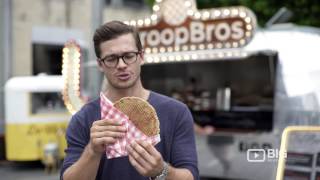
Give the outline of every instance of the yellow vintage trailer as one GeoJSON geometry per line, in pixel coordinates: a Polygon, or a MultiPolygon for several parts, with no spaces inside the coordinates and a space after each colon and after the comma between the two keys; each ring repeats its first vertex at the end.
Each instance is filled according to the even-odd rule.
{"type": "Polygon", "coordinates": [[[71,115],[67,110],[63,102],[61,93],[63,88],[63,80],[62,76],[55,76],[39,75],[41,76],[19,77],[14,77],[7,82],[5,86],[5,132],[6,158],[11,161],[23,161],[44,160],[48,150],[54,153],[56,157],[60,159],[64,157],[64,150],[66,146],[65,138],[64,138],[67,125],[71,115]]]}

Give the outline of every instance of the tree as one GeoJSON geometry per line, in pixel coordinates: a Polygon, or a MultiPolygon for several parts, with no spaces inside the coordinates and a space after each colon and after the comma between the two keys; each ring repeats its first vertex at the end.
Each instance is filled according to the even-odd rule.
{"type": "MultiPolygon", "coordinates": [[[[285,7],[293,12],[293,17],[290,22],[301,25],[304,25],[320,27],[320,1],[316,0],[281,0],[283,1],[275,0],[197,0],[197,5],[198,9],[204,9],[218,7],[238,6],[239,5],[245,6],[249,8],[256,14],[259,25],[263,27],[268,20],[282,7],[285,7]]],[[[150,7],[154,4],[155,0],[145,0],[150,7]]]]}

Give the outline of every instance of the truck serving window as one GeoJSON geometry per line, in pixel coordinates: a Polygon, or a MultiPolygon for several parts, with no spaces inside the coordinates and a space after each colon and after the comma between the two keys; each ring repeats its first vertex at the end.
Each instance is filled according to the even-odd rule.
{"type": "Polygon", "coordinates": [[[221,130],[271,131],[273,122],[273,111],[277,55],[274,53],[271,55],[267,53],[257,53],[243,59],[234,59],[214,60],[167,63],[145,64],[142,68],[142,73],[141,77],[145,87],[175,98],[187,104],[193,114],[196,123],[203,125],[212,125],[221,130]]]}

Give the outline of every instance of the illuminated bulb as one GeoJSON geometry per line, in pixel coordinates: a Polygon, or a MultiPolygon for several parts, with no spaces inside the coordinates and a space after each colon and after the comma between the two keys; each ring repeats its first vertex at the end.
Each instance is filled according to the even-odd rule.
{"type": "Polygon", "coordinates": [[[198,55],[196,54],[192,54],[191,58],[194,60],[198,59],[198,55]]]}
{"type": "Polygon", "coordinates": [[[124,25],[125,24],[129,25],[129,21],[124,21],[124,25]]]}
{"type": "Polygon", "coordinates": [[[154,60],[155,63],[159,63],[159,61],[160,61],[158,57],[155,57],[154,60]]]}
{"type": "Polygon", "coordinates": [[[199,59],[206,59],[206,55],[205,54],[201,54],[199,57],[199,59]]]}
{"type": "Polygon", "coordinates": [[[195,18],[198,19],[202,16],[201,15],[199,12],[196,12],[194,15],[195,18]]]}
{"type": "Polygon", "coordinates": [[[245,20],[246,23],[250,23],[251,22],[251,18],[250,17],[246,17],[245,20]]]}
{"type": "Polygon", "coordinates": [[[201,44],[197,47],[201,50],[203,50],[205,48],[204,44],[201,44]]]}
{"type": "Polygon", "coordinates": [[[184,60],[189,60],[190,58],[190,56],[189,55],[185,55],[183,56],[184,60]]]}
{"type": "Polygon", "coordinates": [[[233,42],[232,45],[234,47],[238,47],[238,43],[237,42],[233,42]]]}
{"type": "Polygon", "coordinates": [[[228,48],[232,47],[231,46],[231,44],[227,42],[226,44],[225,42],[225,47],[228,48]]]}
{"type": "Polygon", "coordinates": [[[130,21],[130,25],[135,26],[136,25],[136,21],[130,21]]]}
{"type": "Polygon", "coordinates": [[[227,52],[226,56],[228,57],[232,57],[232,52],[227,52]]]}
{"type": "Polygon", "coordinates": [[[223,9],[223,14],[226,16],[230,15],[230,10],[229,9],[225,9],[224,11],[223,9]]]}
{"type": "Polygon", "coordinates": [[[157,16],[158,15],[155,14],[151,15],[151,20],[155,21],[156,19],[157,21],[157,16]]]}
{"type": "Polygon", "coordinates": [[[222,48],[222,44],[221,43],[217,43],[216,46],[218,48],[222,48]]]}
{"type": "Polygon", "coordinates": [[[252,26],[248,24],[247,26],[246,24],[246,28],[249,30],[252,30],[252,26]]]}
{"type": "Polygon", "coordinates": [[[236,9],[232,9],[231,11],[232,15],[236,16],[237,14],[238,16],[239,11],[236,9]]]}
{"type": "Polygon", "coordinates": [[[147,26],[150,25],[151,21],[148,17],[146,20],[145,18],[145,23],[147,26]]]}
{"type": "Polygon", "coordinates": [[[233,53],[235,55],[233,56],[239,57],[240,55],[241,54],[237,51],[233,53]]]}
{"type": "Polygon", "coordinates": [[[167,60],[167,57],[163,56],[162,58],[161,56],[161,61],[164,62],[168,61],[167,60]]]}
{"type": "Polygon", "coordinates": [[[168,52],[172,52],[173,50],[173,48],[172,47],[168,47],[167,50],[168,52]]]}
{"type": "Polygon", "coordinates": [[[155,53],[159,52],[158,51],[158,48],[154,47],[153,49],[152,47],[152,52],[155,53]]]}
{"type": "Polygon", "coordinates": [[[147,60],[148,63],[152,63],[153,62],[153,58],[152,57],[148,57],[147,60]]]}
{"type": "Polygon", "coordinates": [[[244,45],[245,44],[245,40],[243,39],[241,39],[240,42],[241,45],[244,45]]]}
{"type": "Polygon", "coordinates": [[[245,33],[247,37],[250,37],[251,36],[251,32],[247,32],[245,33]]]}
{"type": "Polygon", "coordinates": [[[183,58],[179,55],[177,55],[176,58],[177,61],[181,61],[182,59],[183,58]]]}
{"type": "Polygon", "coordinates": [[[195,45],[191,45],[190,48],[192,51],[195,50],[196,50],[196,46],[195,45]]]}
{"type": "Polygon", "coordinates": [[[145,51],[145,52],[149,54],[150,52],[151,54],[151,49],[150,48],[146,48],[145,51]]]}
{"type": "Polygon", "coordinates": [[[156,0],[157,4],[158,3],[162,2],[162,0],[156,0]]]}
{"type": "Polygon", "coordinates": [[[210,44],[207,44],[207,48],[209,49],[213,49],[213,47],[214,47],[212,43],[208,43],[210,44]]]}
{"type": "Polygon", "coordinates": [[[68,53],[69,51],[69,49],[67,48],[63,48],[63,53],[68,53]]]}
{"type": "Polygon", "coordinates": [[[138,22],[138,26],[143,26],[143,20],[139,19],[138,22]]]}
{"type": "Polygon", "coordinates": [[[206,20],[207,19],[210,17],[210,13],[207,11],[205,11],[202,15],[202,19],[206,20]]]}
{"type": "Polygon", "coordinates": [[[223,58],[224,57],[224,53],[223,52],[219,52],[218,55],[219,58],[223,58]]]}
{"type": "Polygon", "coordinates": [[[157,10],[158,12],[160,8],[159,5],[155,5],[154,4],[153,9],[156,13],[157,10]]]}
{"type": "Polygon", "coordinates": [[[186,7],[190,7],[191,6],[191,2],[189,1],[185,1],[185,3],[184,3],[186,7]]]}
{"type": "Polygon", "coordinates": [[[174,49],[175,51],[179,51],[180,49],[180,47],[179,46],[175,46],[174,49]]]}
{"type": "Polygon", "coordinates": [[[215,58],[215,54],[209,54],[209,58],[215,59],[213,58],[215,58]]]}
{"type": "Polygon", "coordinates": [[[190,9],[188,11],[187,9],[187,13],[190,17],[191,16],[194,14],[194,11],[190,9]]]}
{"type": "Polygon", "coordinates": [[[245,18],[246,17],[246,13],[242,11],[241,13],[240,11],[240,16],[241,18],[245,18]]]}
{"type": "Polygon", "coordinates": [[[75,58],[80,58],[81,54],[78,52],[75,53],[75,58]]]}
{"type": "Polygon", "coordinates": [[[159,48],[161,53],[164,53],[165,52],[165,48],[163,47],[161,47],[159,48]]]}
{"type": "Polygon", "coordinates": [[[183,51],[187,51],[188,50],[188,46],[187,45],[183,45],[182,48],[183,51]]]}
{"type": "Polygon", "coordinates": [[[169,61],[174,61],[174,56],[170,55],[169,57],[169,61]]]}
{"type": "Polygon", "coordinates": [[[222,13],[218,10],[216,10],[215,9],[214,14],[215,17],[219,17],[221,14],[222,13]]]}
{"type": "Polygon", "coordinates": [[[248,55],[247,52],[241,52],[241,56],[244,57],[246,57],[248,55]]]}

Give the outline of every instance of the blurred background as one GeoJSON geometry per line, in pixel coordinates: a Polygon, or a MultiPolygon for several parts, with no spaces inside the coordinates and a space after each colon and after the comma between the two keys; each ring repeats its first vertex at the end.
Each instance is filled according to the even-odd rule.
{"type": "MultiPolygon", "coordinates": [[[[53,125],[43,131],[36,126],[23,130],[31,136],[40,136],[44,133],[55,132],[45,142],[35,141],[29,142],[21,141],[20,136],[13,136],[7,139],[18,144],[10,148],[21,150],[16,153],[11,153],[5,142],[7,129],[20,132],[19,128],[9,126],[7,123],[16,118],[23,118],[18,112],[30,111],[30,117],[35,117],[31,124],[41,121],[43,117],[50,119],[51,114],[58,115],[60,119],[68,120],[71,116],[65,109],[60,92],[61,88],[58,84],[54,90],[44,93],[39,89],[53,86],[57,80],[53,79],[46,83],[42,80],[21,79],[9,80],[18,77],[27,77],[53,75],[60,76],[62,71],[62,50],[66,41],[73,39],[77,41],[81,48],[81,93],[87,100],[98,96],[104,76],[97,71],[92,42],[92,36],[96,28],[105,22],[112,20],[119,20],[124,21],[142,19],[151,15],[156,1],[152,0],[6,0],[0,0],[0,169],[1,179],[15,179],[19,180],[36,179],[59,179],[58,170],[51,173],[45,172],[44,161],[47,152],[64,153],[60,146],[63,142],[63,137],[67,122],[53,125]],[[37,158],[31,151],[37,150],[24,146],[28,143],[34,143],[42,147],[41,158],[37,158]],[[32,91],[24,101],[18,94],[21,89],[32,91]],[[55,144],[50,144],[51,139],[58,139],[58,150],[55,144]],[[6,90],[11,92],[11,96],[5,96],[6,90]],[[42,83],[40,88],[35,87],[37,83],[42,83]],[[30,89],[22,87],[30,85],[30,89]]],[[[235,64],[227,71],[233,71],[228,79],[230,88],[236,89],[236,86],[246,86],[246,76],[238,83],[230,83],[236,75],[247,71],[247,67],[256,68],[249,76],[255,76],[263,71],[263,67],[268,66],[268,72],[260,77],[272,78],[271,89],[273,115],[260,115],[270,119],[273,123],[254,127],[254,133],[233,134],[229,131],[218,132],[214,135],[205,133],[203,128],[213,122],[207,122],[211,114],[205,116],[198,111],[191,102],[190,107],[193,111],[196,123],[198,149],[204,156],[199,158],[199,166],[203,179],[263,179],[258,176],[250,176],[255,172],[245,172],[236,167],[237,170],[225,171],[231,168],[231,164],[241,164],[245,155],[232,159],[228,153],[240,154],[256,143],[279,148],[281,131],[288,125],[320,125],[319,104],[320,84],[319,80],[320,70],[319,56],[299,56],[301,61],[292,68],[286,68],[286,64],[290,59],[283,60],[281,53],[273,51],[260,51],[247,58],[248,64],[235,64]],[[249,63],[255,59],[265,59],[269,64],[261,64],[249,63]],[[271,69],[277,70],[278,74],[269,72],[271,60],[271,69]],[[299,67],[304,69],[308,76],[298,71],[299,67]],[[273,140],[266,140],[271,133],[273,140]],[[309,83],[306,85],[305,76],[309,83]],[[283,106],[288,108],[282,111],[283,106]]],[[[278,32],[283,31],[308,33],[318,37],[313,44],[319,44],[320,29],[320,1],[314,0],[206,0],[195,0],[198,9],[206,9],[241,5],[251,9],[256,16],[258,23],[257,32],[278,32]]],[[[182,92],[178,89],[187,84],[195,94],[203,94],[202,98],[211,98],[212,94],[217,94],[219,90],[204,94],[220,87],[213,85],[204,90],[204,84],[207,84],[206,77],[227,76],[221,68],[230,68],[222,60],[220,64],[198,64],[192,71],[187,64],[181,71],[176,71],[178,66],[174,65],[170,66],[161,65],[154,68],[150,66],[144,69],[144,73],[149,74],[154,71],[161,72],[165,69],[167,73],[164,78],[167,82],[157,82],[157,77],[144,79],[147,87],[167,94],[179,98],[182,92]],[[177,80],[179,73],[190,74],[189,79],[177,80]],[[210,73],[211,69],[218,73],[201,75],[202,70],[210,73]],[[161,83],[167,83],[168,89],[162,89],[161,83]],[[202,89],[201,93],[196,89],[202,89]],[[177,87],[171,85],[176,83],[177,87]]],[[[265,172],[275,174],[276,162],[266,166],[265,172]]],[[[223,125],[221,129],[240,129],[230,120],[231,124],[223,125]]],[[[309,179],[316,178],[316,172],[303,169],[310,173],[309,179]]],[[[208,79],[222,84],[227,81],[212,78],[208,79]]],[[[223,114],[217,118],[229,118],[232,114],[223,114]]],[[[311,46],[313,52],[319,51],[320,47],[311,46]]],[[[253,80],[249,83],[257,83],[258,89],[264,86],[253,80]]],[[[310,44],[302,44],[301,47],[308,49],[310,44]]],[[[294,40],[288,44],[300,43],[294,40]]],[[[268,94],[268,86],[263,93],[268,94]]],[[[241,105],[240,99],[235,106],[241,105]]],[[[229,90],[224,88],[222,94],[229,90]]],[[[181,100],[188,104],[188,100],[181,100]]],[[[265,179],[274,179],[273,176],[265,179]]],[[[247,169],[250,165],[242,167],[247,169]]],[[[264,168],[260,163],[259,167],[264,168]]]]}

